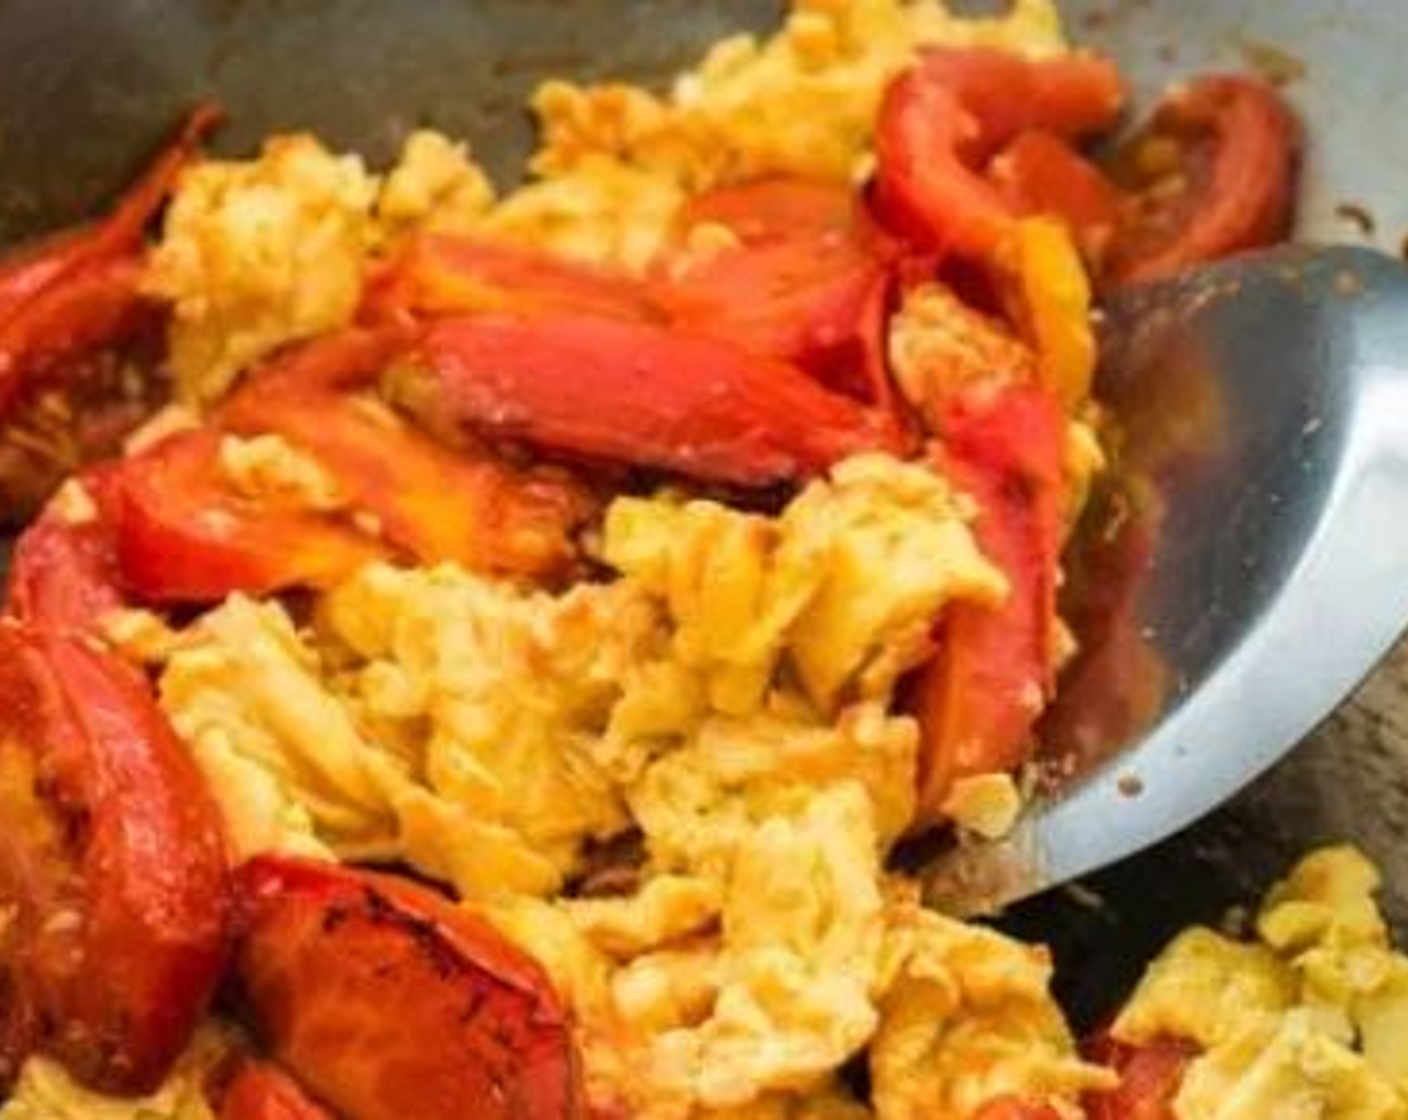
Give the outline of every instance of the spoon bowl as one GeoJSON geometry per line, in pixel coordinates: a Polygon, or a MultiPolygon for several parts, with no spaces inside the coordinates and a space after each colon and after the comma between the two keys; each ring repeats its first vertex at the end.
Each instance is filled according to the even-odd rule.
{"type": "Polygon", "coordinates": [[[1383,254],[1364,249],[1295,247],[1242,258],[1118,295],[1103,315],[1099,398],[1111,411],[1115,470],[1081,526],[1068,581],[1067,611],[1081,649],[1063,673],[1063,686],[1042,735],[1052,764],[1042,793],[1014,833],[1000,842],[957,845],[929,867],[930,900],[956,913],[984,913],[1100,868],[1163,839],[1215,809],[1288,752],[1335,708],[1388,651],[1408,622],[1408,270],[1383,254]]]}

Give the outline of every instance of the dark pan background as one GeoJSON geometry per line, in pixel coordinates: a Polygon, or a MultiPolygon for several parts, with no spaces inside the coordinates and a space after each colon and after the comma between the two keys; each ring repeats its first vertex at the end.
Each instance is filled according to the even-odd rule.
{"type": "MultiPolygon", "coordinates": [[[[504,183],[514,180],[531,140],[524,99],[541,76],[619,75],[659,82],[727,32],[775,23],[780,5],[754,0],[148,0],[0,0],[0,245],[86,215],[121,186],[183,108],[202,96],[216,96],[230,112],[215,148],[246,153],[268,132],[311,127],[335,147],[359,150],[375,164],[389,160],[406,131],[424,123],[467,138],[504,183]]],[[[1024,905],[1003,919],[1012,930],[1055,943],[1063,993],[1080,1018],[1097,1017],[1128,986],[1142,962],[1181,924],[1218,918],[1227,906],[1248,901],[1307,846],[1337,838],[1359,841],[1390,871],[1390,909],[1400,929],[1408,925],[1408,653],[1403,650],[1299,752],[1230,805],[1194,829],[1069,891],[1024,905]]],[[[1401,71],[1408,48],[1408,0],[1134,0],[1087,2],[1064,4],[1075,36],[1109,47],[1130,67],[1145,95],[1173,73],[1258,63],[1292,79],[1287,89],[1307,120],[1310,140],[1301,233],[1317,240],[1365,240],[1396,251],[1408,226],[1408,88],[1401,71]],[[1343,209],[1347,202],[1368,211],[1370,230],[1343,209]]]]}

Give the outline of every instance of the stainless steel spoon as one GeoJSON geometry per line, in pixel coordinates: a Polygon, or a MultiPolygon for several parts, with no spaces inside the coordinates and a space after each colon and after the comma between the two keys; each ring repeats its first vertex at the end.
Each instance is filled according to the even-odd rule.
{"type": "Polygon", "coordinates": [[[983,913],[1093,871],[1167,837],[1217,807],[1290,750],[1345,697],[1387,651],[1408,622],[1408,269],[1369,250],[1291,248],[1223,264],[1119,296],[1104,317],[1100,393],[1115,417],[1119,452],[1116,515],[1095,526],[1087,571],[1073,571],[1096,605],[1083,613],[1085,651],[1067,673],[1066,697],[1048,725],[1047,746],[1066,758],[1075,774],[1038,799],[1013,834],[1001,842],[960,844],[928,866],[930,901],[957,914],[983,913]]]}

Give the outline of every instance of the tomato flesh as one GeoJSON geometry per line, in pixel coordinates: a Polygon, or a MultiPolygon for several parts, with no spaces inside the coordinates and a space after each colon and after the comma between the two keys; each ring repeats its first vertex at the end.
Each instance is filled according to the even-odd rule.
{"type": "Polygon", "coordinates": [[[26,1054],[37,1050],[56,1056],[80,1082],[110,1093],[140,1093],[154,1090],[183,1049],[215,986],[224,962],[227,896],[224,842],[219,814],[189,756],[173,733],[140,676],[113,655],[84,640],[10,622],[0,623],[0,900],[12,915],[0,938],[0,1039],[0,1080],[12,1078],[26,1054]]]}
{"type": "Polygon", "coordinates": [[[985,773],[1010,771],[1022,763],[1031,749],[1032,728],[1053,688],[1056,577],[1061,533],[1063,482],[1062,457],[1064,423],[1058,401],[1040,388],[1018,385],[978,402],[960,401],[952,407],[944,427],[941,470],[976,501],[979,513],[973,529],[984,554],[1001,569],[1009,584],[1006,599],[994,606],[962,603],[949,607],[939,625],[936,657],[914,679],[908,698],[921,727],[920,821],[941,820],[943,802],[958,779],[985,773]]]}
{"type": "Polygon", "coordinates": [[[238,876],[243,931],[236,956],[236,977],[250,1022],[263,1046],[287,1069],[338,1112],[365,1120],[434,1120],[462,1114],[470,1101],[479,1120],[562,1120],[582,1114],[570,1024],[540,969],[481,919],[424,888],[388,877],[327,864],[260,856],[238,876]]]}
{"type": "Polygon", "coordinates": [[[1107,263],[1105,279],[1114,284],[1161,279],[1189,266],[1276,242],[1286,235],[1293,213],[1300,140],[1298,122],[1280,94],[1264,80],[1240,74],[1205,77],[1166,97],[1149,122],[1116,156],[1109,171],[1128,199],[1107,263]]]}

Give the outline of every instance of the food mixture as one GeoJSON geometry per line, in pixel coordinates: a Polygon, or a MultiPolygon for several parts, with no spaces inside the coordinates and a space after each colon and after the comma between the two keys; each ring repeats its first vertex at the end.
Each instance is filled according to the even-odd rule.
{"type": "Polygon", "coordinates": [[[667,90],[548,81],[533,98],[542,133],[526,184],[500,192],[462,140],[419,130],[381,172],[304,134],[276,136],[243,160],[198,154],[215,114],[203,109],[108,218],[0,263],[0,487],[28,525],[15,549],[0,644],[0,1088],[3,1120],[730,1118],[1336,1120],[1408,1117],[1408,969],[1375,905],[1376,871],[1349,847],[1312,853],[1242,922],[1180,934],[1095,1038],[1077,1039],[1051,994],[1048,951],[925,907],[922,878],[893,859],[903,841],[942,830],[964,843],[1003,837],[1057,769],[1063,746],[1038,726],[1079,643],[1058,612],[1062,552],[1118,438],[1091,394],[1100,295],[1284,236],[1291,218],[1298,129],[1277,92],[1256,77],[1219,75],[1184,85],[1098,164],[1086,153],[1126,110],[1119,72],[1068,42],[1048,0],[1020,0],[1001,18],[956,18],[933,0],[798,0],[779,32],[723,40],[667,90]]]}

